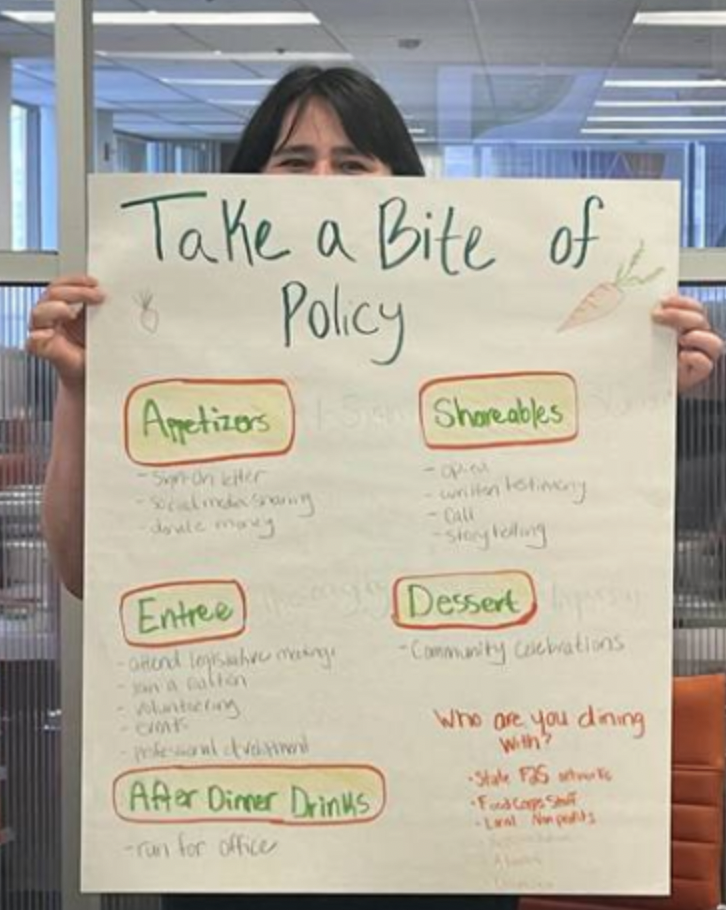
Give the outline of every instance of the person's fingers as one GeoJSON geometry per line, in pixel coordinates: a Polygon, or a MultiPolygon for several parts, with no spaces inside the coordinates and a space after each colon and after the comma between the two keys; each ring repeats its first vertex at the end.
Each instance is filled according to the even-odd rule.
{"type": "Polygon", "coordinates": [[[34,329],[28,335],[26,341],[26,349],[31,353],[42,357],[41,352],[45,349],[56,333],[54,329],[34,329]]]}
{"type": "Polygon", "coordinates": [[[694,350],[686,349],[679,352],[678,365],[678,388],[680,392],[688,391],[706,380],[714,369],[714,361],[704,353],[694,350]]]}
{"type": "Polygon", "coordinates": [[[710,376],[714,369],[716,362],[723,353],[724,345],[720,337],[712,330],[706,308],[699,300],[679,294],[673,294],[663,299],[652,313],[653,320],[659,324],[668,327],[677,332],[679,349],[678,358],[678,391],[683,392],[696,387],[710,376]]]}
{"type": "Polygon", "coordinates": [[[61,378],[68,382],[76,382],[82,380],[85,370],[85,351],[79,344],[54,328],[32,330],[26,340],[26,350],[30,353],[51,363],[56,369],[61,378]]]}
{"type": "Polygon", "coordinates": [[[45,291],[31,311],[29,321],[29,331],[25,347],[30,353],[51,363],[62,381],[68,384],[82,384],[85,373],[85,307],[102,303],[105,296],[96,279],[85,275],[69,275],[57,279],[46,287],[45,291]]]}
{"type": "Polygon", "coordinates": [[[31,330],[38,329],[50,328],[60,324],[76,320],[81,311],[72,305],[61,301],[49,300],[38,303],[31,311],[30,316],[30,326],[31,330]]]}
{"type": "Polygon", "coordinates": [[[71,304],[83,303],[91,305],[96,305],[102,303],[106,297],[99,288],[80,285],[68,284],[53,284],[49,286],[41,297],[39,303],[53,300],[60,301],[71,304]]]}
{"type": "Polygon", "coordinates": [[[682,350],[688,350],[699,351],[707,356],[710,360],[715,361],[719,359],[723,353],[724,347],[724,343],[722,339],[712,331],[700,331],[696,330],[685,333],[679,337],[679,345],[682,350]]]}
{"type": "Polygon", "coordinates": [[[85,274],[77,273],[63,276],[59,276],[49,283],[48,287],[51,288],[57,285],[69,285],[76,286],[97,287],[99,283],[95,277],[85,274]]]}
{"type": "Polygon", "coordinates": [[[710,325],[707,314],[699,304],[699,310],[691,307],[660,306],[653,311],[652,317],[658,324],[672,328],[679,333],[683,333],[696,330],[710,330],[710,325]]]}
{"type": "Polygon", "coordinates": [[[663,298],[660,305],[666,308],[687,309],[695,310],[701,312],[706,311],[703,305],[698,299],[679,294],[673,294],[663,298]]]}

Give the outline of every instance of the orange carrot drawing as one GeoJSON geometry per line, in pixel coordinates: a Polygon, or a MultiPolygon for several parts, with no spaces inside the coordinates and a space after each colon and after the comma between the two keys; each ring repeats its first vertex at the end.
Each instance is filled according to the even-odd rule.
{"type": "Polygon", "coordinates": [[[663,266],[642,277],[635,274],[635,270],[645,251],[645,244],[643,240],[627,264],[621,264],[613,280],[599,283],[587,294],[559,327],[558,332],[577,327],[610,314],[620,305],[624,298],[626,289],[650,283],[664,271],[663,266]]]}
{"type": "Polygon", "coordinates": [[[159,313],[152,305],[154,298],[153,292],[146,290],[142,290],[134,298],[141,308],[140,322],[142,327],[151,334],[155,334],[158,328],[159,318],[159,313]]]}

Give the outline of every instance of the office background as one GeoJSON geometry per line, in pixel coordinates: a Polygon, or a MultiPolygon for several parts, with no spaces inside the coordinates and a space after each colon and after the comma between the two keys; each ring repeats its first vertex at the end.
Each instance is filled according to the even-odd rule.
{"type": "MultiPolygon", "coordinates": [[[[726,0],[278,0],[0,0],[0,907],[4,910],[154,910],[155,897],[80,897],[77,892],[80,606],[57,588],[39,532],[40,488],[52,422],[53,378],[46,366],[28,359],[23,350],[29,308],[52,275],[84,268],[85,178],[88,172],[213,172],[224,168],[241,128],[268,87],[287,67],[302,62],[363,67],[382,83],[399,103],[431,177],[674,179],[683,187],[681,286],[707,303],[715,327],[726,330],[726,0]]],[[[680,405],[673,670],[681,675],[723,669],[726,654],[726,377],[720,366],[711,383],[680,405]]]]}

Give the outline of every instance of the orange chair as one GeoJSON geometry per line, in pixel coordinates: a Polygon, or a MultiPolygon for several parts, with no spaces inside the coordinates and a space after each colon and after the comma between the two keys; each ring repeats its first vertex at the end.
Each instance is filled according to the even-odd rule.
{"type": "Polygon", "coordinates": [[[667,897],[524,897],[520,902],[520,910],[676,910],[715,910],[722,898],[722,870],[724,843],[724,774],[726,750],[726,675],[676,677],[673,696],[672,881],[671,895],[667,897]]]}

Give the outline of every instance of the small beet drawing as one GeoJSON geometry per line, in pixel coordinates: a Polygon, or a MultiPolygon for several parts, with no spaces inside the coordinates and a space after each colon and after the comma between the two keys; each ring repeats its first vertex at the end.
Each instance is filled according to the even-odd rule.
{"type": "Polygon", "coordinates": [[[141,308],[140,321],[142,328],[150,334],[154,334],[157,332],[159,323],[159,311],[152,306],[154,300],[154,296],[153,292],[146,290],[138,292],[134,299],[141,308]]]}
{"type": "Polygon", "coordinates": [[[558,329],[559,332],[575,328],[606,316],[613,312],[623,301],[626,289],[650,283],[665,270],[661,267],[642,277],[635,274],[635,270],[645,251],[645,244],[643,240],[627,264],[621,264],[613,280],[601,282],[589,291],[558,329]]]}

